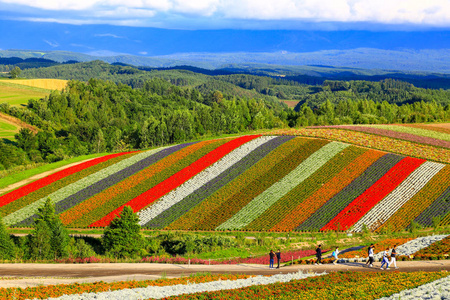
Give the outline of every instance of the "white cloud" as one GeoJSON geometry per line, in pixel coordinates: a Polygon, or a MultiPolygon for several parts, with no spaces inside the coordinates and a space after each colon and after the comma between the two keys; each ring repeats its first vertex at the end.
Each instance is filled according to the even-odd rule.
{"type": "MultiPolygon", "coordinates": [[[[80,23],[84,21],[90,23],[107,23],[111,24],[112,20],[119,20],[114,24],[122,25],[131,24],[131,26],[147,25],[159,23],[163,26],[173,20],[196,21],[200,18],[210,18],[210,22],[214,23],[219,20],[270,21],[339,22],[366,22],[386,24],[410,24],[444,26],[450,26],[450,0],[444,0],[126,0],[44,0],[0,0],[0,3],[8,3],[17,7],[17,12],[20,13],[20,7],[26,6],[39,9],[43,11],[65,11],[70,16],[46,16],[46,19],[56,18],[72,20],[72,24],[78,19],[80,23]]],[[[37,14],[36,18],[42,17],[37,14]]]]}
{"type": "Polygon", "coordinates": [[[56,42],[49,41],[44,39],[43,41],[49,45],[54,48],[59,47],[59,44],[56,42]]]}
{"type": "Polygon", "coordinates": [[[107,33],[105,34],[96,34],[93,36],[102,37],[108,37],[117,38],[121,39],[126,37],[115,35],[116,34],[107,33]]]}

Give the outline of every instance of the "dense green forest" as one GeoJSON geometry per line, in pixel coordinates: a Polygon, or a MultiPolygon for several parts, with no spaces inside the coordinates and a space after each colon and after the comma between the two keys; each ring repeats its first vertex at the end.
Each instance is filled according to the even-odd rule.
{"type": "Polygon", "coordinates": [[[16,135],[16,142],[0,141],[0,169],[8,169],[33,162],[52,162],[75,156],[106,151],[121,151],[129,149],[140,149],[182,142],[199,138],[239,133],[260,129],[335,124],[404,123],[444,121],[450,120],[450,90],[418,88],[409,83],[391,79],[384,79],[376,82],[359,80],[349,81],[325,81],[319,85],[307,85],[288,78],[261,76],[245,74],[209,75],[186,70],[142,70],[128,66],[112,65],[99,61],[59,65],[43,68],[31,68],[23,70],[20,76],[25,77],[72,79],[65,90],[52,92],[46,99],[30,100],[25,108],[14,107],[4,103],[0,105],[0,111],[16,117],[41,129],[36,135],[25,129],[16,135]],[[279,100],[294,99],[300,102],[292,110],[279,100]]]}

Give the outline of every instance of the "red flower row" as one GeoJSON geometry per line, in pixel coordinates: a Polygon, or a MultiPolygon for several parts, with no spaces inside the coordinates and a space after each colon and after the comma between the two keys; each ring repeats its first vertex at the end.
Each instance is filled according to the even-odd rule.
{"type": "Polygon", "coordinates": [[[6,205],[13,201],[29,194],[43,187],[77,172],[98,164],[113,158],[133,152],[124,152],[122,153],[117,153],[104,156],[96,158],[74,166],[62,170],[26,185],[0,197],[0,206],[6,205]]]}
{"type": "Polygon", "coordinates": [[[142,209],[156,200],[182,184],[183,183],[199,173],[235,149],[248,142],[260,136],[258,135],[251,135],[237,138],[230,141],[212,151],[195,162],[142,194],[116,209],[101,219],[91,224],[89,227],[101,227],[108,226],[113,219],[120,214],[120,213],[125,206],[129,206],[136,212],[142,209]]]}
{"type": "Polygon", "coordinates": [[[346,230],[353,225],[371,209],[375,205],[391,192],[413,172],[417,168],[426,160],[408,157],[403,159],[392,168],[373,185],[362,194],[354,200],[325,226],[320,230],[346,230]]]}

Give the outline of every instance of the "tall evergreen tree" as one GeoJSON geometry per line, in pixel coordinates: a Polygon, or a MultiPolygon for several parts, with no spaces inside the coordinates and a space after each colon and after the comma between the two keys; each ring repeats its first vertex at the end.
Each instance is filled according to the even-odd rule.
{"type": "Polygon", "coordinates": [[[49,198],[48,198],[42,207],[39,208],[37,213],[38,217],[35,221],[35,229],[32,237],[30,240],[32,248],[38,248],[36,249],[31,249],[30,257],[36,259],[51,259],[64,257],[68,257],[67,247],[69,240],[68,232],[57,215],[56,215],[54,206],[49,198]]]}
{"type": "Polygon", "coordinates": [[[110,225],[105,228],[102,243],[105,250],[108,255],[118,258],[127,257],[135,257],[139,255],[144,246],[144,238],[140,232],[139,218],[133,211],[131,207],[125,206],[119,217],[114,218],[110,225]]]}

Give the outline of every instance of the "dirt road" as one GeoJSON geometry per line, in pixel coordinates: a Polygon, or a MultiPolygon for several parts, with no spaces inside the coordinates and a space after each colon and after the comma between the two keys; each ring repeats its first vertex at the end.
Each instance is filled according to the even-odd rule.
{"type": "MultiPolygon", "coordinates": [[[[270,269],[266,266],[245,264],[233,265],[181,265],[144,263],[140,264],[124,263],[110,264],[0,264],[0,277],[4,277],[0,282],[0,287],[21,287],[78,282],[112,281],[156,279],[162,276],[171,277],[187,276],[199,272],[209,272],[214,274],[225,273],[260,275],[268,275],[280,273],[290,273],[299,271],[308,272],[358,271],[369,272],[390,272],[394,270],[383,271],[379,269],[380,263],[376,263],[374,268],[366,268],[363,263],[347,263],[334,265],[330,264],[324,265],[298,265],[283,267],[279,269],[270,269]],[[25,278],[19,279],[4,279],[9,276],[25,278]]],[[[405,272],[422,271],[450,271],[450,259],[440,261],[422,261],[398,262],[399,271],[405,272]]]]}

